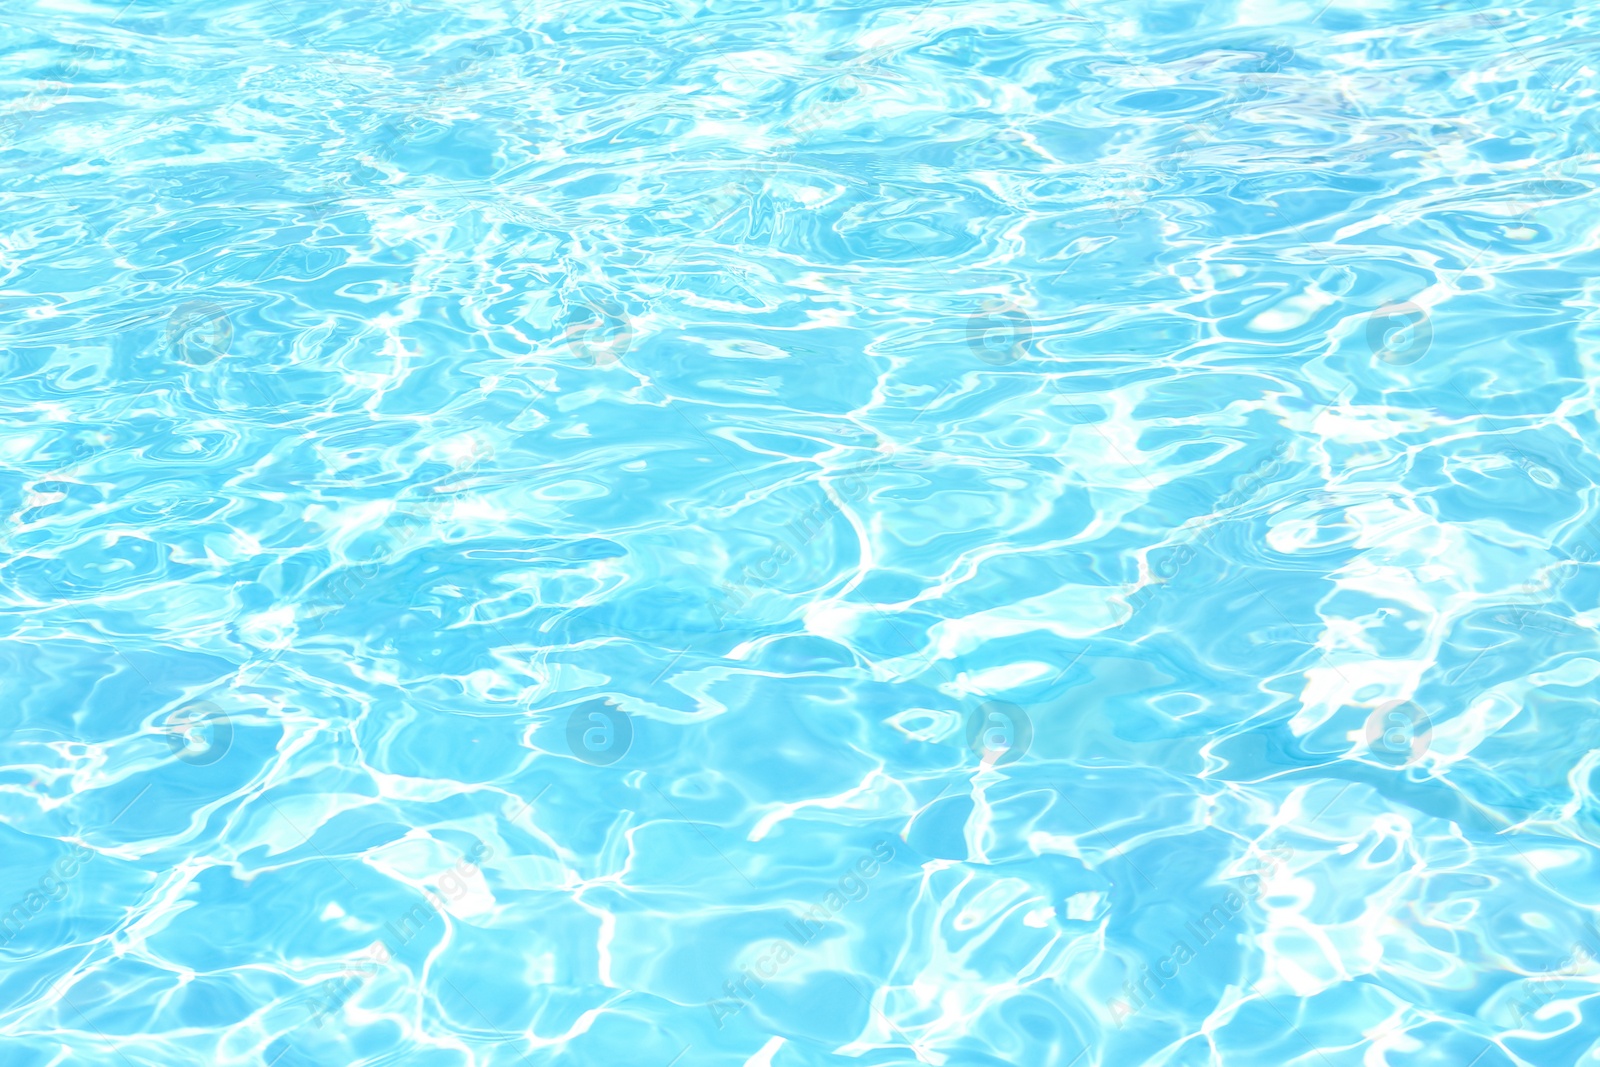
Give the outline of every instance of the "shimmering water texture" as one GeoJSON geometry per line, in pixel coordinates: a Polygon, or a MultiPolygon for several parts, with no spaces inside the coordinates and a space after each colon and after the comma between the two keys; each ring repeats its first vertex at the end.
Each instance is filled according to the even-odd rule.
{"type": "Polygon", "coordinates": [[[4,9],[2,332],[0,1067],[809,1067],[824,1064],[962,1067],[1471,1067],[1600,1065],[1599,464],[1596,460],[1598,16],[1583,4],[776,0],[18,0],[4,9]]]}

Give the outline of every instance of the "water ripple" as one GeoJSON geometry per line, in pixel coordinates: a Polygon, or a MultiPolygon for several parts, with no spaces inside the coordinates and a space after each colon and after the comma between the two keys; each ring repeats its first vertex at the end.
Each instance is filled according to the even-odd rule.
{"type": "Polygon", "coordinates": [[[877,1064],[1584,1064],[1598,1058],[1595,769],[1600,520],[1593,369],[1600,311],[1592,274],[1600,131],[1586,15],[1563,7],[1093,4],[378,0],[341,10],[297,1],[119,2],[12,11],[0,117],[3,540],[0,945],[5,1064],[719,1064],[794,1067],[844,1058],[877,1064]]]}

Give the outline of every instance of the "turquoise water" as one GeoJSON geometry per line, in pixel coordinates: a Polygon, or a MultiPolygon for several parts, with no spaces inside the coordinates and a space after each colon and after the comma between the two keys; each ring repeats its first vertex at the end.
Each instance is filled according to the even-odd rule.
{"type": "Polygon", "coordinates": [[[0,559],[0,1065],[679,1066],[1541,1065],[1600,1064],[1596,362],[1600,329],[1596,17],[1580,5],[719,0],[82,3],[8,7],[0,120],[3,555],[0,559]]]}

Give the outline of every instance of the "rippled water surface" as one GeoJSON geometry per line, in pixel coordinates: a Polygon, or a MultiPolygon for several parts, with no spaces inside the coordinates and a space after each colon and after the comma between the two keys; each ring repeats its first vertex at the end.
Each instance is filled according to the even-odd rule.
{"type": "Polygon", "coordinates": [[[746,0],[18,1],[0,14],[0,333],[0,628],[0,1062],[7,1067],[707,1066],[1600,1065],[1600,607],[1596,407],[1600,32],[1586,4],[746,0]]]}

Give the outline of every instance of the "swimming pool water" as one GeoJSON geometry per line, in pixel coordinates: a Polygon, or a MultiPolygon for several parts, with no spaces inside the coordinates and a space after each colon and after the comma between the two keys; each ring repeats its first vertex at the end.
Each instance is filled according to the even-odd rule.
{"type": "Polygon", "coordinates": [[[1595,14],[1581,4],[1005,0],[218,0],[19,1],[0,20],[6,63],[0,121],[3,553],[0,557],[0,1062],[9,1067],[678,1065],[1548,1067],[1600,1062],[1599,495],[1596,490],[1600,132],[1595,14]]]}

